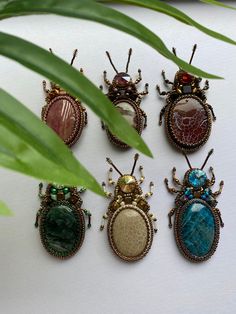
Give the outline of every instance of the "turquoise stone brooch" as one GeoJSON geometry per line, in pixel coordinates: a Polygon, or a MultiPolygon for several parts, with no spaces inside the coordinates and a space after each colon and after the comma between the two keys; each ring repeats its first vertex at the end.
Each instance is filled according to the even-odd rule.
{"type": "Polygon", "coordinates": [[[183,183],[175,176],[176,168],[173,168],[172,173],[173,182],[181,188],[179,190],[169,187],[167,177],[165,180],[166,187],[169,192],[177,195],[175,199],[175,207],[168,213],[169,221],[169,227],[172,228],[172,216],[175,215],[174,226],[175,240],[180,251],[188,260],[195,262],[201,262],[210,258],[214,253],[218,245],[220,233],[220,227],[224,226],[221,216],[220,210],[216,207],[217,203],[216,199],[221,193],[225,182],[221,181],[219,190],[214,192],[210,189],[215,183],[215,177],[212,166],[211,168],[210,166],[211,178],[209,179],[203,169],[208,159],[213,152],[213,148],[209,153],[201,168],[192,168],[188,158],[184,153],[190,169],[185,174],[183,183]]]}
{"type": "Polygon", "coordinates": [[[88,229],[91,225],[91,215],[89,211],[81,208],[82,200],[79,194],[86,189],[82,188],[78,190],[74,187],[66,187],[52,184],[48,184],[44,195],[42,192],[43,184],[40,182],[39,189],[39,196],[41,200],[41,206],[37,213],[36,218],[35,227],[39,227],[41,242],[48,253],[58,258],[63,259],[73,256],[79,249],[83,243],[85,232],[85,221],[84,216],[88,216],[88,229]]]}

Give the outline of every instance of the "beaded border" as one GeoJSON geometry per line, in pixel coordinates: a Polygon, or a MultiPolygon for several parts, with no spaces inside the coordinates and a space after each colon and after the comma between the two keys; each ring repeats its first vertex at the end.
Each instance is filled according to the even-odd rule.
{"type": "Polygon", "coordinates": [[[168,139],[177,149],[182,150],[189,152],[193,152],[197,150],[205,144],[209,138],[211,133],[212,126],[212,122],[211,113],[206,102],[203,102],[198,96],[191,94],[186,94],[181,96],[180,96],[173,102],[169,99],[166,100],[168,104],[168,106],[165,115],[165,127],[168,139]],[[208,126],[207,131],[203,139],[195,144],[193,145],[184,143],[178,140],[173,131],[173,125],[171,121],[170,123],[170,117],[173,113],[174,108],[177,103],[182,99],[186,99],[184,98],[189,98],[187,99],[193,98],[197,100],[201,104],[205,111],[207,115],[207,120],[208,126]]]}
{"type": "Polygon", "coordinates": [[[47,116],[53,104],[57,101],[62,99],[66,99],[72,106],[74,110],[75,120],[75,125],[71,134],[68,138],[64,140],[65,144],[69,146],[70,147],[74,145],[79,138],[85,125],[86,125],[85,121],[85,117],[84,114],[85,108],[83,108],[80,101],[75,99],[68,94],[64,94],[60,93],[59,94],[52,98],[42,109],[42,111],[41,116],[43,121],[47,124],[47,116]]]}
{"type": "Polygon", "coordinates": [[[50,205],[46,206],[45,205],[41,205],[41,213],[39,230],[41,241],[44,247],[49,254],[60,259],[66,259],[72,257],[79,250],[83,243],[85,235],[85,221],[83,213],[81,209],[74,206],[67,201],[55,201],[57,202],[53,202],[50,207],[50,205]],[[73,248],[72,248],[68,254],[64,255],[63,253],[59,253],[59,252],[50,247],[47,241],[45,231],[45,223],[47,215],[51,208],[53,204],[63,205],[68,206],[72,211],[75,218],[76,216],[77,224],[77,228],[76,232],[81,235],[80,238],[77,238],[73,248]]]}
{"type": "Polygon", "coordinates": [[[143,258],[147,254],[151,247],[153,240],[154,233],[151,220],[150,219],[148,215],[142,210],[136,206],[135,206],[131,204],[127,204],[127,205],[122,206],[115,211],[109,218],[108,222],[107,231],[109,243],[114,253],[119,257],[125,261],[130,262],[138,261],[139,260],[143,258]],[[132,257],[126,256],[121,253],[118,249],[115,243],[113,236],[113,225],[115,220],[119,213],[127,208],[131,208],[139,213],[145,221],[148,233],[148,237],[146,245],[144,249],[139,255],[132,257]]]}
{"type": "Polygon", "coordinates": [[[184,257],[193,262],[200,262],[208,260],[214,253],[216,250],[219,242],[220,234],[220,226],[219,219],[213,208],[206,202],[204,200],[198,199],[197,199],[196,198],[189,201],[181,207],[177,208],[174,224],[174,233],[176,242],[178,247],[180,251],[184,256],[184,257]],[[201,257],[191,254],[187,249],[183,242],[181,235],[181,223],[183,214],[186,208],[193,203],[200,203],[207,207],[211,212],[214,218],[215,228],[215,233],[213,242],[211,248],[207,254],[201,257]]]}

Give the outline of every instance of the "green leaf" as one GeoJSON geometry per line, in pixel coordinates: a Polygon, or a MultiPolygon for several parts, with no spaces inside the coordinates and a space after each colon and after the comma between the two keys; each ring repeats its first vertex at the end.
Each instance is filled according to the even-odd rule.
{"type": "Polygon", "coordinates": [[[230,9],[236,10],[236,7],[230,6],[218,1],[212,0],[199,0],[204,3],[205,3],[219,6],[230,9]]]}
{"type": "Polygon", "coordinates": [[[129,124],[101,91],[82,74],[74,68],[59,58],[53,55],[47,51],[29,42],[14,36],[3,33],[0,32],[0,54],[17,61],[27,67],[47,77],[58,84],[72,95],[82,100],[103,120],[112,132],[129,145],[139,150],[143,153],[149,156],[152,156],[151,152],[134,128],[129,125],[129,124]]]}
{"type": "Polygon", "coordinates": [[[13,213],[4,202],[0,200],[0,215],[5,216],[13,216],[13,213]]]}
{"type": "Polygon", "coordinates": [[[100,186],[84,167],[75,159],[71,151],[56,134],[35,115],[17,100],[0,88],[0,165],[13,170],[44,180],[50,182],[54,182],[67,185],[76,186],[82,185],[99,194],[104,195],[100,186]]]}
{"type": "MultiPolygon", "coordinates": [[[[181,11],[174,7],[168,4],[161,1],[155,0],[101,0],[98,2],[106,2],[104,3],[113,2],[127,4],[139,6],[149,9],[150,9],[163,13],[172,17],[182,22],[195,27],[201,31],[212,37],[226,42],[232,44],[236,45],[236,41],[235,41],[230,38],[212,30],[205,27],[197,22],[181,11]]],[[[204,0],[202,2],[210,3],[215,4],[221,5],[225,7],[229,7],[223,4],[216,1],[204,0]]]]}
{"type": "Polygon", "coordinates": [[[15,16],[29,14],[51,13],[66,16],[75,17],[98,22],[112,27],[136,37],[152,47],[165,57],[173,61],[182,69],[199,76],[209,78],[222,78],[218,76],[210,74],[191,65],[173,55],[167,48],[161,39],[147,28],[133,19],[120,12],[101,4],[91,0],[68,0],[64,1],[46,0],[42,1],[26,0],[17,0],[19,1],[10,0],[3,3],[0,7],[0,19],[15,16]]]}

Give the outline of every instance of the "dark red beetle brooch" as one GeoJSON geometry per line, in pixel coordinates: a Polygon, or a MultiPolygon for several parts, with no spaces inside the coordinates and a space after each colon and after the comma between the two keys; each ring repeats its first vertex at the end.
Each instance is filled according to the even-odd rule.
{"type": "MultiPolygon", "coordinates": [[[[70,95],[56,84],[51,82],[51,90],[46,89],[46,83],[47,82],[43,81],[43,88],[46,95],[46,105],[42,109],[42,120],[58,134],[64,141],[68,146],[72,146],[79,138],[85,125],[87,124],[87,114],[86,109],[82,106],[80,101],[70,95]]],[[[77,54],[77,50],[75,50],[70,64],[73,65],[74,60],[77,54]]],[[[82,68],[80,71],[83,72],[82,68]]],[[[53,51],[50,49],[51,53],[53,51]]]]}
{"type": "Polygon", "coordinates": [[[73,256],[79,249],[83,243],[85,232],[85,222],[84,215],[88,216],[88,229],[91,225],[91,215],[89,211],[81,208],[82,200],[79,194],[86,190],[82,187],[79,191],[74,187],[68,187],[52,184],[48,184],[44,195],[42,192],[43,184],[40,182],[39,189],[39,196],[41,200],[41,206],[36,217],[35,227],[39,226],[41,241],[48,253],[58,258],[63,259],[73,256]]]}
{"type": "MultiPolygon", "coordinates": [[[[175,75],[174,82],[169,81],[165,76],[165,72],[162,70],[162,74],[165,84],[172,85],[172,90],[167,92],[161,92],[159,87],[157,84],[157,90],[160,95],[166,95],[166,105],[161,109],[159,123],[161,126],[163,115],[165,116],[165,128],[170,142],[175,145],[178,149],[186,151],[194,151],[201,147],[208,139],[210,135],[212,124],[212,116],[214,121],[216,118],[214,114],[212,106],[207,103],[206,100],[205,92],[210,87],[207,80],[204,87],[200,89],[200,83],[202,79],[194,76],[180,69],[175,75]]],[[[197,46],[194,45],[189,64],[191,64],[197,46]]],[[[173,52],[176,56],[176,51],[174,47],[173,52]]]]}
{"type": "MultiPolygon", "coordinates": [[[[139,134],[141,134],[143,129],[147,127],[147,117],[145,112],[140,108],[140,104],[143,97],[148,94],[148,84],[145,84],[145,90],[140,93],[137,90],[136,85],[142,80],[140,68],[138,71],[138,78],[133,82],[132,77],[128,74],[128,70],[132,49],[130,49],[129,52],[128,59],[125,72],[119,72],[114,65],[108,52],[106,53],[112,66],[116,73],[117,73],[113,79],[112,84],[107,78],[107,74],[104,70],[104,81],[108,88],[108,92],[106,95],[112,102],[117,109],[129,123],[130,125],[134,127],[139,134]]],[[[121,148],[128,148],[129,146],[121,141],[110,132],[106,125],[102,121],[102,128],[106,130],[107,135],[110,141],[115,145],[121,148]]],[[[100,85],[101,90],[104,88],[100,85]]]]}
{"type": "Polygon", "coordinates": [[[176,185],[180,186],[180,191],[169,187],[167,178],[165,182],[167,188],[170,193],[176,193],[175,206],[169,213],[169,227],[172,228],[172,223],[171,219],[173,215],[175,215],[174,226],[175,240],[180,251],[188,260],[195,262],[201,262],[210,258],[214,253],[218,244],[220,233],[220,227],[224,226],[221,216],[220,210],[216,208],[217,202],[216,197],[221,194],[224,183],[222,180],[220,183],[220,188],[217,192],[212,192],[211,188],[215,183],[215,177],[212,166],[210,169],[212,176],[209,180],[203,169],[210,155],[212,154],[213,150],[211,150],[201,168],[192,168],[187,156],[185,155],[187,161],[190,169],[185,174],[183,184],[175,177],[176,169],[172,169],[173,181],[176,185]]]}
{"type": "MultiPolygon", "coordinates": [[[[120,175],[117,183],[111,179],[112,168],[110,168],[108,176],[108,185],[115,185],[114,196],[105,190],[106,183],[103,182],[104,191],[108,198],[112,198],[107,211],[102,220],[108,219],[107,233],[110,245],[115,254],[124,260],[130,262],[139,260],[145,256],[151,247],[153,239],[153,234],[157,231],[156,226],[156,219],[154,215],[149,212],[150,207],[146,199],[153,194],[152,190],[153,184],[151,181],[150,186],[150,191],[144,195],[139,185],[144,181],[143,168],[144,167],[140,166],[141,177],[138,181],[133,175],[138,157],[137,153],[134,158],[134,164],[130,174],[122,174],[108,157],[107,160],[108,162],[120,175]]],[[[105,220],[99,229],[103,230],[105,220]]]]}

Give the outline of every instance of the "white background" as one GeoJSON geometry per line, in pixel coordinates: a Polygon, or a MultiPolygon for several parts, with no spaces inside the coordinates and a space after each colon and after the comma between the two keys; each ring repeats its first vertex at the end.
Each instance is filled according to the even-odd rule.
{"type": "MultiPolygon", "coordinates": [[[[236,250],[236,213],[235,209],[236,197],[235,167],[236,155],[235,124],[236,112],[236,61],[235,57],[236,47],[216,40],[191,27],[186,26],[167,16],[139,8],[119,6],[114,6],[142,23],[158,34],[166,43],[169,48],[176,45],[179,56],[189,61],[193,43],[198,43],[198,48],[193,64],[215,74],[224,76],[226,80],[211,80],[207,95],[209,103],[213,105],[217,120],[214,124],[210,139],[204,147],[190,156],[192,164],[197,167],[201,165],[209,150],[214,147],[215,151],[206,168],[213,165],[216,175],[216,190],[221,179],[225,179],[225,187],[218,204],[225,223],[216,254],[207,263],[193,264],[184,259],[178,251],[174,240],[173,231],[168,228],[167,213],[173,205],[174,197],[166,192],[163,182],[164,177],[170,177],[172,167],[176,166],[178,175],[181,179],[188,168],[184,158],[169,145],[162,127],[158,126],[159,111],[165,103],[156,94],[155,85],[161,82],[161,70],[165,68],[167,76],[171,81],[178,67],[166,60],[150,47],[131,37],[120,32],[92,22],[53,16],[35,16],[12,18],[1,22],[1,30],[23,37],[47,49],[50,47],[65,60],[70,60],[74,48],[78,48],[79,56],[74,66],[84,68],[85,74],[97,85],[101,85],[103,69],[107,69],[109,78],[113,79],[114,73],[105,55],[105,50],[109,50],[118,69],[124,71],[128,49],[133,47],[133,54],[130,65],[130,74],[135,77],[139,66],[142,70],[143,81],[140,85],[140,90],[144,89],[144,83],[148,82],[150,86],[150,93],[142,103],[142,108],[146,111],[148,118],[148,126],[142,136],[156,157],[152,160],[141,155],[140,163],[144,165],[146,181],[142,188],[147,192],[149,180],[153,180],[155,184],[155,193],[150,201],[151,209],[158,217],[158,233],[155,237],[151,251],[142,261],[131,264],[123,262],[114,256],[108,244],[106,232],[100,233],[99,228],[101,217],[107,206],[108,201],[88,191],[83,194],[84,207],[90,209],[93,215],[92,229],[87,232],[84,244],[78,254],[67,261],[60,261],[48,255],[41,245],[38,231],[34,227],[35,215],[40,203],[37,197],[38,181],[6,170],[1,169],[1,188],[0,197],[15,211],[15,216],[11,218],[0,217],[0,312],[4,314],[62,314],[67,313],[92,314],[137,314],[141,313],[178,314],[200,313],[209,314],[227,314],[236,312],[236,274],[235,270],[236,250]]],[[[104,180],[109,167],[104,160],[109,155],[122,171],[130,171],[132,163],[134,151],[121,152],[110,145],[105,134],[101,129],[99,119],[88,109],[89,122],[80,140],[73,148],[74,153],[100,182],[104,180]]],[[[0,58],[0,85],[20,100],[39,116],[44,100],[41,82],[44,78],[6,58],[0,58]]],[[[176,5],[204,25],[236,39],[236,17],[233,11],[188,1],[184,2],[179,1],[176,5]]]]}

